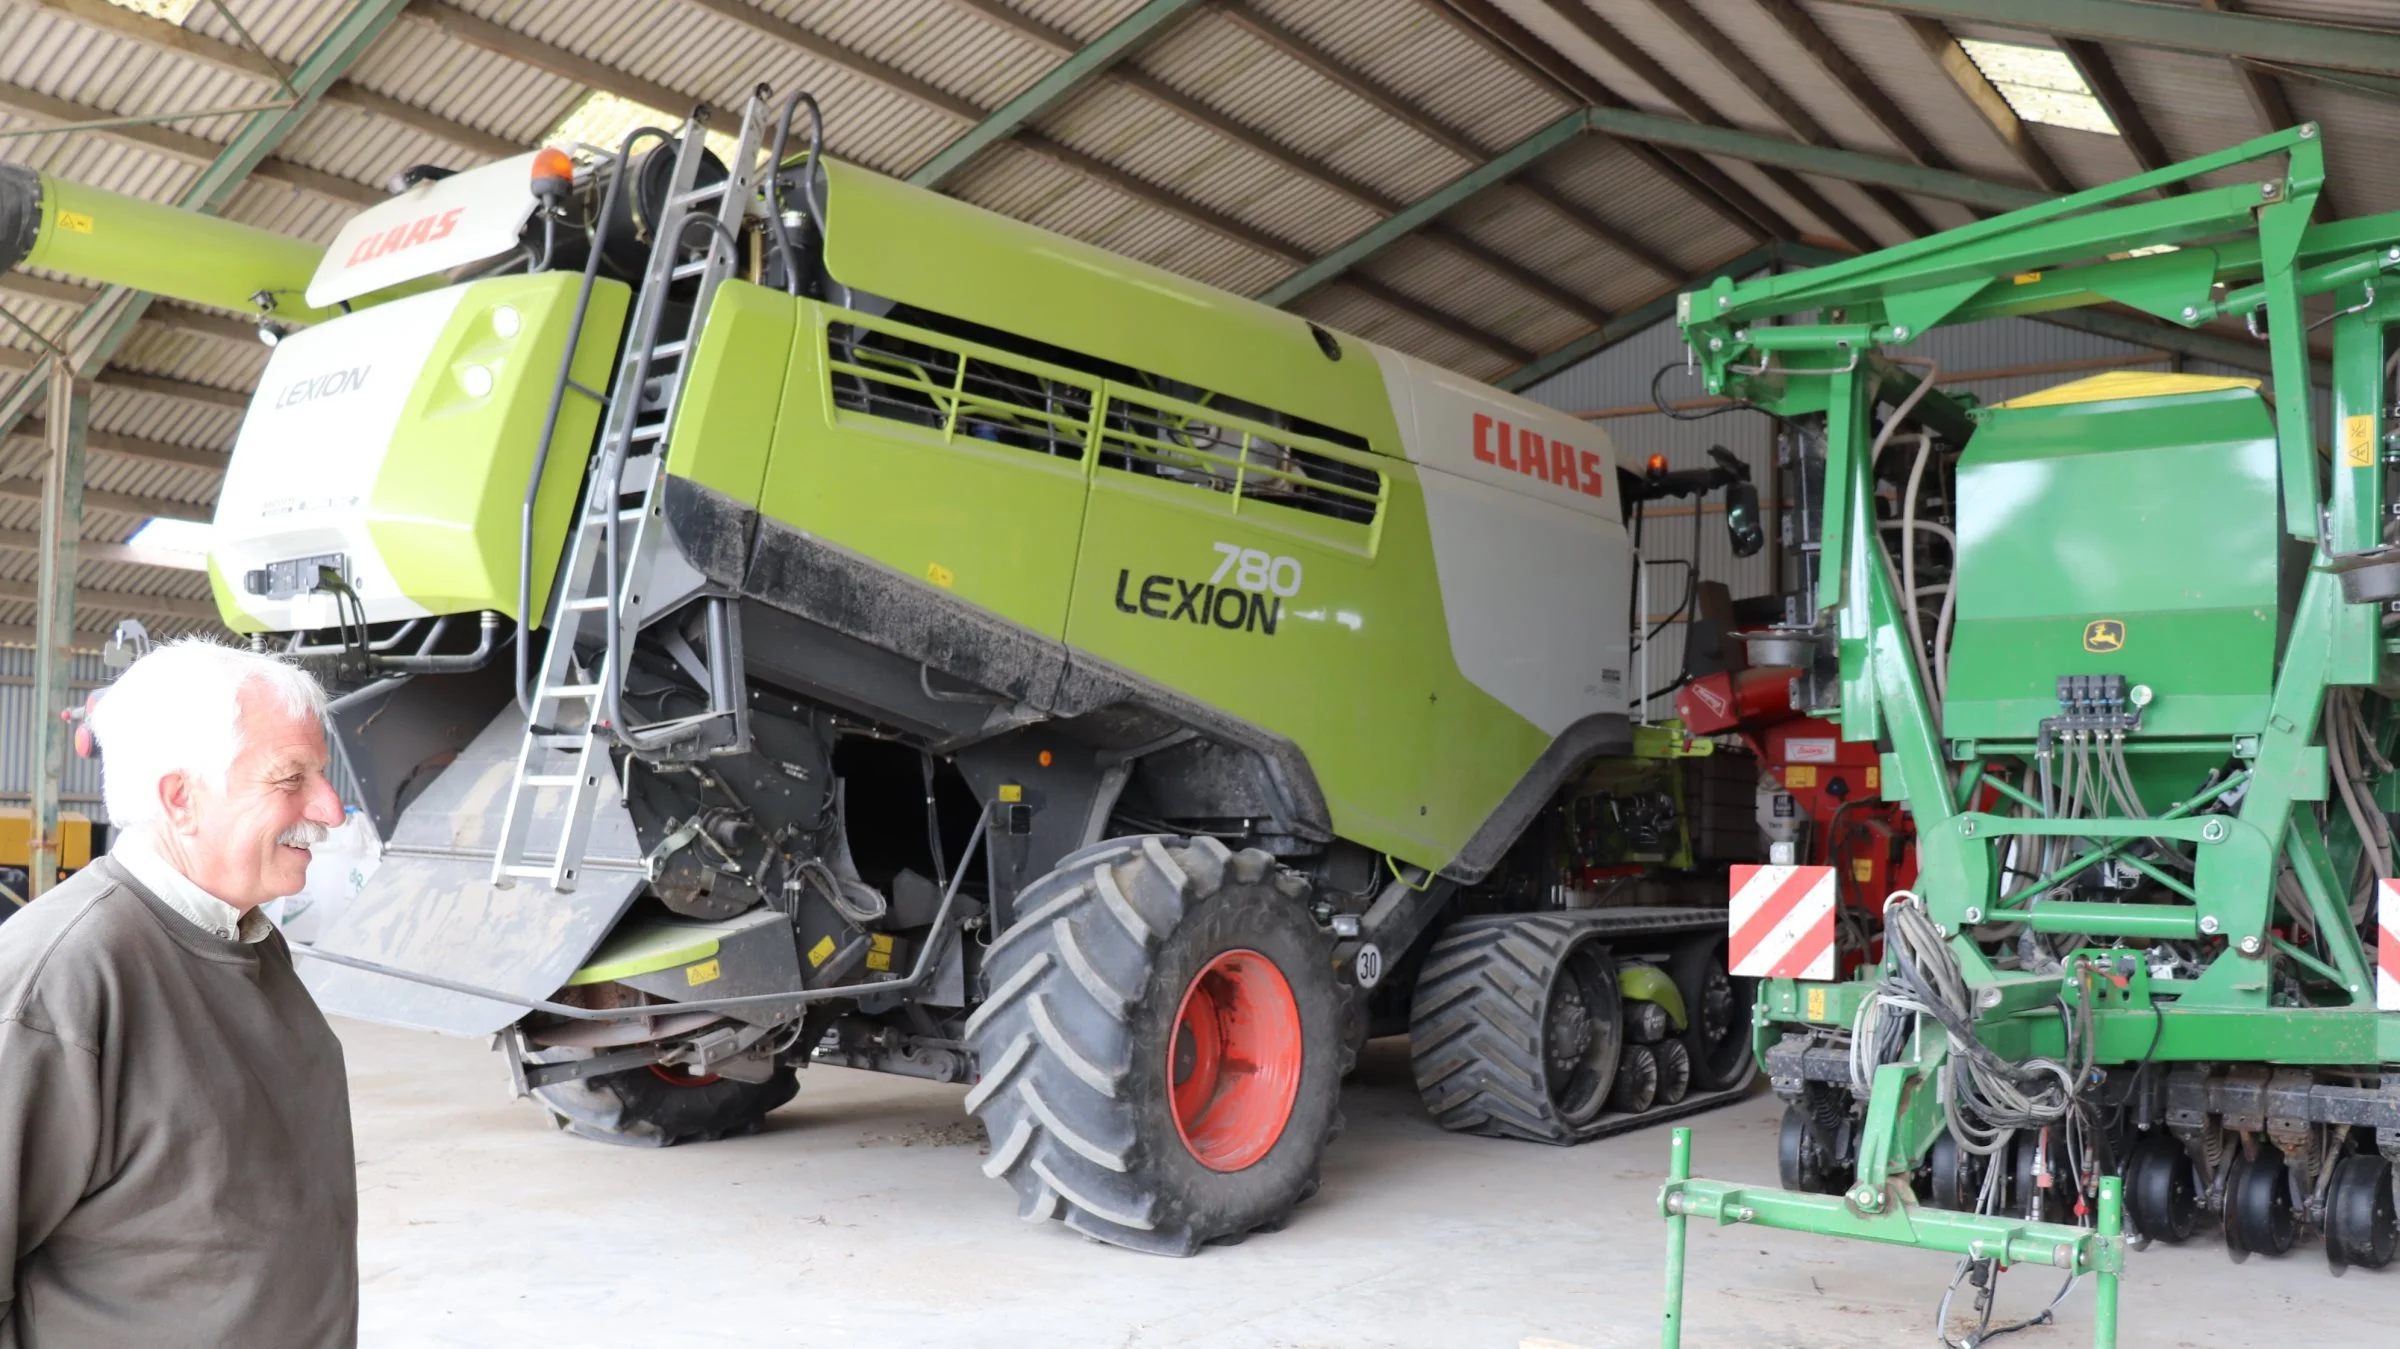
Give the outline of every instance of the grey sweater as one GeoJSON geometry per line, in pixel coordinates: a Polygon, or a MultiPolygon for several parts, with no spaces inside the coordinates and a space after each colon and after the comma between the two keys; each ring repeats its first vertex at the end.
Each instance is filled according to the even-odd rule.
{"type": "Polygon", "coordinates": [[[0,1349],[323,1349],[357,1343],[356,1184],[342,1047],[296,975],[280,934],[246,946],[203,931],[143,890],[114,862],[104,858],[0,925],[0,1243],[0,1349]]]}

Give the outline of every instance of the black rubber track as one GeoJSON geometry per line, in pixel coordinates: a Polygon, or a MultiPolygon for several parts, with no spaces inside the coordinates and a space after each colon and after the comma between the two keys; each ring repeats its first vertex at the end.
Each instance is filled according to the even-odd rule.
{"type": "MultiPolygon", "coordinates": [[[[1435,943],[1418,976],[1410,1033],[1415,1079],[1430,1114],[1447,1130],[1565,1145],[1585,1140],[1597,1120],[1569,1121],[1553,1103],[1546,1070],[1544,1013],[1570,951],[1598,934],[1568,915],[1529,914],[1471,918],[1453,924],[1435,943]]],[[[1614,1079],[1615,1055],[1605,1055],[1607,1077],[1614,1079]]],[[[1601,1082],[1597,1093],[1605,1098],[1611,1083],[1601,1082]]],[[[1621,1054],[1622,1024],[1615,1032],[1621,1054]]],[[[1612,962],[1609,992],[1615,992],[1612,962]]]]}
{"type": "Polygon", "coordinates": [[[536,1088],[532,1094],[545,1106],[557,1127],[578,1137],[625,1146],[663,1147],[685,1142],[706,1142],[753,1131],[767,1113],[791,1100],[797,1092],[796,1070],[785,1064],[763,1083],[747,1083],[725,1078],[704,1082],[672,1082],[647,1067],[536,1088]]]}
{"type": "Polygon", "coordinates": [[[1017,897],[1018,919],[984,954],[989,993],[967,1024],[982,1076],[965,1101],[993,1140],[984,1173],[1009,1182],[1028,1222],[1057,1218],[1086,1237],[1135,1250],[1179,1256],[1280,1225],[1318,1186],[1322,1153],[1337,1129],[1343,1029],[1329,942],[1307,914],[1305,884],[1257,849],[1234,853],[1216,839],[1149,836],[1086,848],[1017,897]],[[1217,954],[1238,949],[1254,950],[1272,961],[1290,985],[1301,1019],[1303,1055],[1298,1091],[1283,1132],[1266,1155],[1238,1172],[1214,1172],[1197,1161],[1176,1132],[1168,1082],[1168,1051],[1182,997],[1193,979],[1217,954]]]}

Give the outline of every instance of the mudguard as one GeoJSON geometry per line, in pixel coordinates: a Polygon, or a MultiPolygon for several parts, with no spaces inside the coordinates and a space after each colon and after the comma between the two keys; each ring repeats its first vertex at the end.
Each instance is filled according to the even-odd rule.
{"type": "MultiPolygon", "coordinates": [[[[512,701],[401,815],[380,865],[363,891],[318,943],[319,949],[441,978],[542,1000],[561,988],[615,925],[644,885],[642,854],[630,814],[616,792],[600,799],[578,888],[564,893],[533,880],[498,889],[489,880],[502,809],[519,750],[524,720],[512,701]]],[[[305,980],[324,1012],[397,1026],[467,1036],[488,1035],[521,1017],[527,1008],[320,962],[303,962],[305,980]]],[[[535,838],[555,837],[564,793],[542,793],[535,838]]]]}

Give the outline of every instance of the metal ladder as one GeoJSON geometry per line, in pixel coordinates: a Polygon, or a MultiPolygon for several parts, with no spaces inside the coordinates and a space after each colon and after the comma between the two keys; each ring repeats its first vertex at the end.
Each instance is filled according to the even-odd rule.
{"type": "MultiPolygon", "coordinates": [[[[715,669],[733,659],[727,639],[709,642],[706,713],[641,727],[622,725],[623,676],[639,629],[666,606],[641,603],[652,558],[667,542],[656,525],[669,438],[714,293],[736,264],[736,241],[763,177],[758,162],[771,114],[763,85],[748,100],[736,157],[723,183],[697,185],[705,148],[706,110],[696,110],[681,130],[673,172],[609,397],[587,489],[572,521],[545,653],[534,675],[528,719],[506,802],[490,878],[497,888],[536,879],[561,892],[575,889],[600,791],[615,781],[609,753],[612,740],[640,755],[710,737],[713,752],[736,751],[747,743],[747,710],[738,669],[715,669]],[[682,333],[661,336],[672,289],[698,281],[682,333]],[[553,831],[536,830],[538,799],[563,791],[566,802],[553,831]],[[586,665],[578,649],[598,648],[597,667],[586,665]]],[[[715,627],[729,631],[731,614],[719,613],[715,627]]],[[[625,161],[613,171],[630,175],[635,164],[625,161]]]]}

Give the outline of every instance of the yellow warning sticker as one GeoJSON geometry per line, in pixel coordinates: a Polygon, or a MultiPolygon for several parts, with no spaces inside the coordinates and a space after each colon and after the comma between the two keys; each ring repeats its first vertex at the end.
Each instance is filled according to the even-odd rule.
{"type": "Polygon", "coordinates": [[[1855,881],[1863,884],[1870,882],[1873,876],[1874,865],[1871,859],[1865,858],[1855,858],[1853,862],[1852,869],[1855,881]]]}
{"type": "Polygon", "coordinates": [[[1865,784],[1869,791],[1880,791],[1880,766],[1868,766],[1865,770],[1865,784]]]}
{"type": "Polygon", "coordinates": [[[687,985],[697,986],[716,981],[721,975],[720,961],[713,959],[689,966],[686,971],[687,985]]]}
{"type": "Polygon", "coordinates": [[[865,961],[867,968],[879,971],[885,971],[891,969],[893,946],[893,937],[888,934],[873,934],[870,938],[870,950],[865,961]]]}
{"type": "Polygon", "coordinates": [[[2374,440],[2374,418],[2370,415],[2355,415],[2344,418],[2344,464],[2351,468],[2371,468],[2376,460],[2374,440]]]}
{"type": "Polygon", "coordinates": [[[62,210],[57,215],[56,223],[59,229],[80,234],[92,234],[96,225],[92,216],[81,212],[62,210]]]}
{"type": "Polygon", "coordinates": [[[820,967],[835,953],[836,945],[830,935],[822,938],[808,951],[808,958],[812,967],[820,967]]]}
{"type": "Polygon", "coordinates": [[[2043,273],[2038,271],[2015,274],[2012,279],[2015,285],[2025,285],[2037,283],[2042,279],[2043,273]]]}
{"type": "Polygon", "coordinates": [[[1010,783],[1004,783],[998,787],[998,799],[1003,803],[1013,804],[1023,802],[1023,791],[1020,784],[1010,783]]]}
{"type": "Polygon", "coordinates": [[[1826,990],[1821,987],[1811,987],[1806,990],[1806,1002],[1805,1019],[1812,1021],[1822,1021],[1826,1019],[1826,990]]]}
{"type": "Polygon", "coordinates": [[[927,570],[927,578],[932,584],[945,589],[953,588],[955,579],[954,574],[950,569],[938,563],[930,563],[927,570]]]}
{"type": "Polygon", "coordinates": [[[1817,784],[1817,769],[1810,765],[1790,765],[1785,768],[1785,785],[1789,788],[1814,788],[1817,784]]]}

